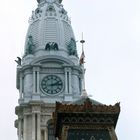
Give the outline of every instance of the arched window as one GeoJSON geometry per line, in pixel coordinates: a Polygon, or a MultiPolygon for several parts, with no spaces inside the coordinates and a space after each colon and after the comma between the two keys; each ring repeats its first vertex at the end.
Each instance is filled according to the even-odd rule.
{"type": "Polygon", "coordinates": [[[47,124],[48,124],[48,140],[56,140],[54,132],[54,126],[52,120],[49,120],[47,124]]]}

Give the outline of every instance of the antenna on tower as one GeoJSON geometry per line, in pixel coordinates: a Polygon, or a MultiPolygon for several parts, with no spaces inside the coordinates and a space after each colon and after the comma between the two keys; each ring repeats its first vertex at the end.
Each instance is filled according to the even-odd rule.
{"type": "Polygon", "coordinates": [[[84,46],[85,40],[83,38],[83,32],[82,34],[82,40],[80,42],[82,45],[82,52],[79,63],[80,63],[80,64],[83,68],[83,83],[81,96],[85,98],[86,96],[87,98],[87,94],[85,86],[85,71],[86,69],[84,67],[85,59],[84,46]]]}

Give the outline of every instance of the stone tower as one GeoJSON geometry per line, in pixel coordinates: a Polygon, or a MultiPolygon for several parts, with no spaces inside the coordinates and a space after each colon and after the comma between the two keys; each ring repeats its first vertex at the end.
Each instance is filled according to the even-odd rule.
{"type": "Polygon", "coordinates": [[[17,80],[16,85],[20,95],[19,98],[19,106],[16,107],[16,114],[18,118],[15,122],[15,126],[18,131],[18,140],[55,140],[53,127],[52,122],[52,112],[54,112],[55,106],[56,101],[68,103],[69,102],[79,99],[81,95],[83,71],[81,65],[79,65],[79,59],[77,53],[76,43],[73,31],[71,26],[71,22],[67,14],[67,11],[64,9],[62,3],[61,5],[62,0],[37,0],[38,4],[37,8],[33,11],[29,21],[29,26],[26,38],[24,54],[22,58],[18,57],[17,64],[18,62],[17,71],[17,80]]]}
{"type": "MultiPolygon", "coordinates": [[[[62,0],[37,0],[38,4],[37,8],[33,11],[29,21],[29,27],[25,41],[24,54],[22,58],[17,57],[17,80],[16,85],[19,92],[19,106],[16,107],[15,111],[18,118],[15,122],[15,127],[17,128],[18,136],[18,140],[71,140],[117,140],[115,129],[120,111],[120,104],[118,103],[113,106],[109,105],[109,106],[103,104],[87,97],[85,86],[84,75],[85,71],[83,66],[84,62],[84,52],[82,49],[82,54],[79,61],[77,50],[76,43],[70,20],[65,9],[63,7],[62,0]]],[[[80,41],[82,44],[86,41],[82,40],[80,41]]]]}

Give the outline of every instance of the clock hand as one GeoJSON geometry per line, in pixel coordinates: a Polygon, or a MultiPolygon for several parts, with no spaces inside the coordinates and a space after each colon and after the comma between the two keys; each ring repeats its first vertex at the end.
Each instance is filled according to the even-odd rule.
{"type": "Polygon", "coordinates": [[[51,84],[50,85],[50,86],[61,85],[62,85],[62,83],[56,82],[51,84]]]}

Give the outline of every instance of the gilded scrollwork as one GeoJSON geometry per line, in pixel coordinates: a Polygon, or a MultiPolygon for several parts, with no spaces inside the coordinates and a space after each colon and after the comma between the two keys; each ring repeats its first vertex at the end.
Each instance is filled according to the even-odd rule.
{"type": "Polygon", "coordinates": [[[68,104],[62,104],[57,102],[56,105],[56,112],[57,110],[60,111],[75,112],[98,112],[102,113],[107,112],[117,113],[120,112],[120,104],[118,103],[113,106],[112,105],[106,106],[108,105],[93,105],[88,97],[87,99],[84,103],[83,105],[78,105],[72,104],[66,105],[68,104]]]}
{"type": "MultiPolygon", "coordinates": [[[[62,140],[61,137],[66,137],[67,139],[68,131],[70,130],[65,131],[64,132],[64,127],[62,128],[57,126],[64,126],[66,123],[69,128],[70,129],[80,129],[83,131],[82,129],[87,130],[87,129],[96,130],[106,131],[110,132],[110,126],[113,131],[116,126],[117,121],[120,111],[120,104],[118,103],[114,105],[109,105],[109,106],[102,104],[94,104],[88,97],[85,101],[84,99],[84,103],[80,104],[65,104],[57,102],[56,105],[56,109],[53,116],[54,120],[55,127],[55,131],[57,131],[56,135],[62,140]],[[63,130],[61,134],[59,134],[60,129],[63,130]],[[103,129],[105,130],[102,130],[103,129]]],[[[108,137],[112,137],[115,138],[111,140],[117,140],[115,136],[115,132],[114,135],[111,130],[111,133],[109,133],[108,137]]],[[[91,139],[94,139],[94,137],[91,137],[91,139]]]]}

